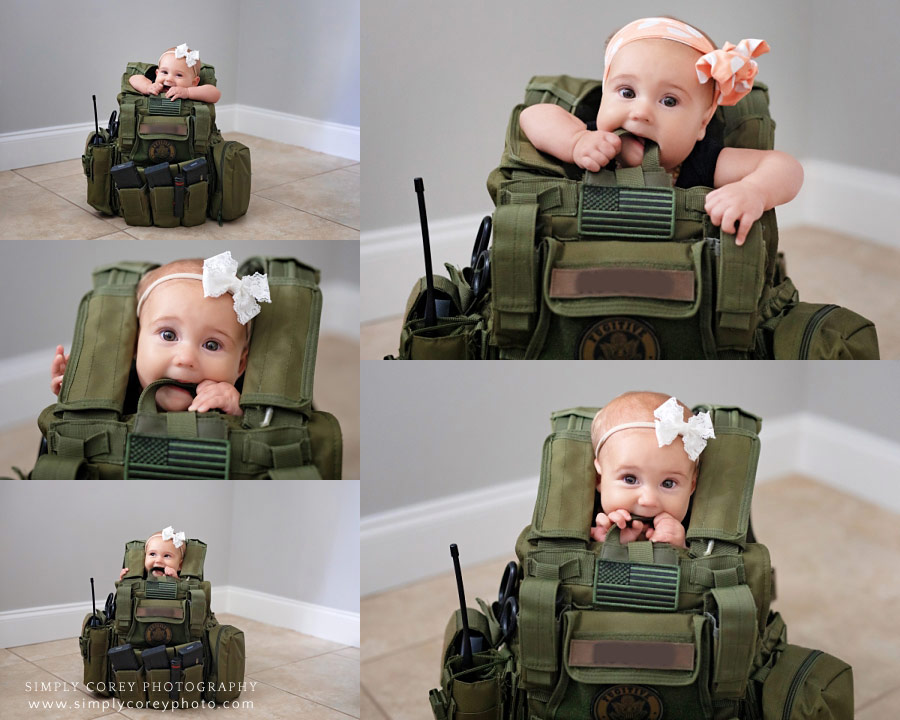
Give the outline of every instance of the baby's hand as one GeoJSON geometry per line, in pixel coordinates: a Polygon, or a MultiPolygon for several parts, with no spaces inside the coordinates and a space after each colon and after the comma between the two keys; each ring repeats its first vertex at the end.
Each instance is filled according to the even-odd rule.
{"type": "Polygon", "coordinates": [[[56,354],[51,366],[51,391],[58,396],[63,380],[65,371],[69,358],[69,354],[64,354],[64,349],[62,345],[58,345],[56,349],[56,354]]]}
{"type": "Polygon", "coordinates": [[[654,527],[647,530],[647,538],[653,542],[665,542],[677,546],[686,548],[685,535],[685,529],[681,522],[669,513],[662,512],[654,517],[654,527]]]}
{"type": "Polygon", "coordinates": [[[156,96],[162,91],[164,87],[163,83],[159,82],[153,82],[147,89],[147,94],[156,96]]]}
{"type": "Polygon", "coordinates": [[[172,100],[180,98],[185,99],[189,99],[189,88],[184,87],[172,86],[167,91],[165,96],[169,99],[172,100]]]}
{"type": "Polygon", "coordinates": [[[613,524],[617,525],[620,530],[620,545],[639,539],[644,529],[644,523],[639,520],[634,520],[631,527],[627,527],[627,522],[632,519],[630,514],[627,510],[621,509],[612,512],[608,515],[601,512],[596,516],[595,523],[596,527],[591,528],[591,536],[595,541],[603,542],[613,524]]]}
{"type": "Polygon", "coordinates": [[[241,416],[243,412],[239,405],[240,395],[234,385],[224,382],[218,382],[210,380],[205,380],[198,384],[196,396],[187,410],[189,411],[204,412],[214,409],[218,409],[230,415],[241,416]]]}
{"type": "Polygon", "coordinates": [[[174,568],[167,566],[165,568],[165,575],[179,579],[178,573],[177,572],[174,568]]]}
{"type": "Polygon", "coordinates": [[[119,580],[120,582],[128,572],[129,568],[124,568],[120,571],[119,580]]]}
{"type": "Polygon", "coordinates": [[[573,161],[577,166],[589,171],[596,172],[610,163],[618,155],[622,148],[622,142],[619,136],[609,132],[583,130],[578,133],[573,148],[573,161]]]}
{"type": "Polygon", "coordinates": [[[723,231],[736,234],[736,243],[739,247],[744,243],[753,223],[760,218],[765,208],[764,193],[753,182],[746,179],[727,184],[709,193],[706,198],[705,209],[714,225],[720,226],[723,231]],[[736,222],[740,222],[737,229],[736,222]]]}

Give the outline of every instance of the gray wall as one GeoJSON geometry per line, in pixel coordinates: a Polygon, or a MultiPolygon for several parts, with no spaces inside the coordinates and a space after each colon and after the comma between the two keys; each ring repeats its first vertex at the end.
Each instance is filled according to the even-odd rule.
{"type": "Polygon", "coordinates": [[[770,85],[772,113],[778,124],[777,147],[802,158],[813,157],[900,174],[900,155],[893,140],[898,113],[898,95],[894,87],[900,61],[893,49],[900,44],[900,6],[890,0],[859,0],[853,3],[765,0],[749,3],[673,3],[662,0],[634,0],[628,3],[587,3],[574,0],[497,0],[488,4],[475,0],[382,0],[363,4],[362,70],[365,135],[362,151],[367,170],[363,178],[364,232],[418,221],[410,179],[422,175],[428,188],[430,220],[487,212],[492,206],[483,182],[500,157],[507,120],[532,74],[567,74],[588,77],[601,77],[604,40],[612,31],[636,17],[672,13],[697,23],[720,44],[758,36],[769,41],[773,51],[760,59],[760,80],[770,85]]]}
{"type": "Polygon", "coordinates": [[[249,483],[220,481],[198,482],[148,482],[114,483],[109,481],[0,483],[0,547],[4,548],[5,574],[28,582],[2,583],[0,590],[0,612],[39,606],[81,602],[90,612],[90,576],[95,578],[97,601],[101,606],[117,579],[126,541],[145,538],[168,525],[208,544],[204,575],[215,587],[226,584],[352,612],[359,612],[358,481],[249,483]],[[317,508],[328,520],[327,524],[312,517],[317,508]]]}
{"type": "Polygon", "coordinates": [[[675,394],[686,404],[736,404],[764,418],[762,437],[765,443],[765,421],[806,409],[900,442],[895,410],[900,402],[900,364],[892,362],[869,363],[709,362],[670,361],[661,363],[618,362],[602,364],[565,362],[491,363],[362,363],[361,423],[365,428],[389,428],[363,434],[361,451],[363,484],[360,508],[363,516],[433,499],[538,476],[543,441],[549,432],[549,416],[552,411],[575,406],[599,406],[625,390],[646,389],[675,394]]]}
{"type": "Polygon", "coordinates": [[[214,64],[223,104],[239,103],[358,127],[359,121],[359,13],[357,0],[258,0],[158,0],[152,4],[131,0],[121,0],[113,4],[103,0],[0,0],[0,92],[5,99],[0,105],[0,133],[92,121],[91,94],[97,94],[100,119],[103,125],[116,105],[115,97],[128,60],[155,62],[164,49],[185,42],[200,51],[201,60],[214,64]]]}
{"type": "Polygon", "coordinates": [[[151,243],[94,240],[90,241],[0,241],[0,266],[6,269],[6,278],[0,285],[0,306],[17,310],[1,314],[0,326],[5,336],[17,341],[0,343],[0,360],[61,344],[68,348],[71,343],[80,299],[91,287],[91,272],[96,266],[123,260],[144,260],[162,263],[185,257],[209,257],[228,249],[239,262],[252,255],[293,256],[321,270],[323,284],[341,282],[359,287],[358,243],[336,241],[289,241],[257,240],[231,241],[226,249],[220,241],[155,241],[151,243]]]}
{"type": "Polygon", "coordinates": [[[238,46],[240,50],[238,74],[239,101],[243,104],[355,126],[360,126],[360,23],[359,0],[286,0],[262,2],[241,1],[238,46]]]}

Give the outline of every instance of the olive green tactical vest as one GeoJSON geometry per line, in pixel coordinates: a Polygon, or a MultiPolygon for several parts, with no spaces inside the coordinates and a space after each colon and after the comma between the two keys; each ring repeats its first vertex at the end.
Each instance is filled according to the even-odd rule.
{"type": "Polygon", "coordinates": [[[216,412],[158,412],[154,392],[170,380],[158,380],[143,388],[135,409],[128,406],[127,392],[132,372],[137,333],[135,288],[142,275],[157,265],[125,262],[98,268],[93,274],[94,288],[81,300],[70,356],[58,401],[43,411],[38,421],[47,443],[30,477],[34,479],[121,478],[231,479],[250,478],[295,479],[340,479],[342,440],[339,424],[333,415],[312,408],[313,383],[322,301],[317,270],[290,258],[252,257],[237,270],[240,274],[267,273],[272,303],[264,303],[254,321],[240,401],[244,414],[239,417],[216,412]]]}
{"type": "Polygon", "coordinates": [[[553,432],[544,443],[540,485],[533,518],[516,543],[520,583],[511,590],[518,604],[516,629],[504,644],[497,608],[479,599],[480,610],[467,608],[468,626],[488,639],[488,647],[475,655],[473,668],[463,671],[460,656],[460,611],[450,619],[445,636],[440,689],[431,691],[431,704],[437,720],[477,717],[486,720],[553,719],[630,720],[754,720],[814,718],[850,719],[853,711],[852,668],[823,652],[787,644],[786,629],[780,615],[769,610],[775,592],[768,550],[752,536],[750,509],[758,456],[760,419],[736,407],[700,406],[695,411],[710,411],[716,432],[701,456],[700,472],[685,525],[687,549],[642,540],[621,545],[615,527],[603,543],[591,540],[590,529],[598,507],[589,425],[598,408],[576,408],[552,414],[553,432]]]}
{"type": "Polygon", "coordinates": [[[184,560],[177,579],[144,577],[145,542],[137,540],[126,543],[123,566],[130,571],[116,584],[115,614],[108,617],[98,610],[100,622],[95,628],[90,625],[91,613],[85,617],[79,642],[84,664],[84,682],[87,689],[105,696],[114,695],[127,704],[167,709],[175,699],[189,704],[204,699],[210,703],[235,699],[240,693],[244,675],[245,648],[243,632],[231,625],[220,625],[211,609],[211,584],[203,579],[203,567],[207,545],[199,540],[191,539],[186,542],[184,560]],[[172,679],[170,669],[144,667],[141,651],[162,645],[166,647],[169,662],[188,644],[199,641],[203,644],[202,663],[184,669],[181,675],[181,692],[171,697],[167,688],[172,679]],[[126,644],[131,644],[138,669],[115,671],[108,658],[107,650],[126,644]]]}
{"type": "MultiPolygon", "coordinates": [[[[246,213],[250,194],[250,153],[247,147],[236,141],[224,141],[215,123],[215,104],[183,99],[169,100],[163,96],[145,96],[133,89],[129,81],[130,76],[144,74],[152,79],[153,64],[131,62],[123,73],[119,98],[118,136],[112,140],[105,128],[100,131],[102,144],[91,144],[94,132],[89,133],[82,158],[84,171],[88,181],[88,203],[104,215],[123,215],[128,224],[160,227],[191,226],[204,222],[207,216],[220,221],[232,220],[246,213]],[[172,177],[181,174],[183,166],[199,158],[207,158],[208,179],[185,187],[184,208],[180,218],[173,211],[175,189],[172,185],[149,188],[146,183],[141,188],[117,188],[109,172],[113,166],[133,160],[143,181],[146,167],[168,162],[172,177]]],[[[213,65],[203,64],[200,75],[200,85],[217,85],[213,65]]]]}
{"type": "MultiPolygon", "coordinates": [[[[490,290],[478,297],[473,291],[474,268],[458,269],[448,265],[449,278],[434,277],[437,295],[451,308],[435,327],[426,328],[423,319],[424,278],[414,287],[407,304],[399,351],[401,359],[557,359],[878,358],[874,325],[840,306],[801,304],[778,251],[778,233],[774,210],[767,211],[753,226],[743,246],[711,223],[704,209],[708,187],[678,188],[659,164],[657,146],[649,141],[642,167],[588,173],[536,150],[518,126],[519,113],[528,105],[554,102],[585,121],[595,119],[602,89],[599,81],[560,77],[533,77],[526,90],[525,103],[513,108],[500,165],[488,176],[488,189],[496,206],[489,258],[490,290]]],[[[726,146],[772,150],[775,124],[769,115],[767,87],[759,83],[734,107],[719,107],[706,131],[726,146]]]]}

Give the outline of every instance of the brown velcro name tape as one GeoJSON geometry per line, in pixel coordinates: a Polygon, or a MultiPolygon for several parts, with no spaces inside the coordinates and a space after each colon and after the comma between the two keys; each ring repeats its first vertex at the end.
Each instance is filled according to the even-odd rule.
{"type": "Polygon", "coordinates": [[[690,643],[662,642],[583,640],[573,639],[570,643],[568,664],[574,667],[597,667],[692,671],[694,666],[694,645],[690,643]]]}
{"type": "Polygon", "coordinates": [[[139,127],[139,131],[140,135],[163,134],[185,136],[188,134],[187,125],[171,124],[142,123],[139,127]]]}
{"type": "Polygon", "coordinates": [[[553,268],[549,292],[551,297],[565,299],[596,297],[634,297],[686,301],[694,301],[695,295],[694,272],[689,270],[673,270],[621,267],[604,267],[600,268],[553,268]]]}
{"type": "Polygon", "coordinates": [[[175,619],[184,619],[184,612],[183,608],[167,607],[158,607],[154,608],[148,607],[140,607],[135,612],[135,617],[163,617],[175,619]]]}

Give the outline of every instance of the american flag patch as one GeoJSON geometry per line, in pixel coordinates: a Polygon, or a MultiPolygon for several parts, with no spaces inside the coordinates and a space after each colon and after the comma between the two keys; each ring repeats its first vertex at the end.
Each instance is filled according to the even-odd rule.
{"type": "Polygon", "coordinates": [[[134,434],[128,434],[124,467],[125,479],[229,479],[230,444],[228,440],[199,438],[182,439],[134,434]]]}
{"type": "Polygon", "coordinates": [[[582,183],[581,199],[579,217],[579,232],[584,235],[662,240],[671,238],[674,231],[674,190],[670,188],[649,187],[645,188],[630,188],[599,186],[582,183]]]}
{"type": "Polygon", "coordinates": [[[677,610],[680,569],[678,565],[658,565],[637,563],[606,561],[598,558],[596,568],[594,588],[594,603],[619,607],[660,610],[677,610]]]}

